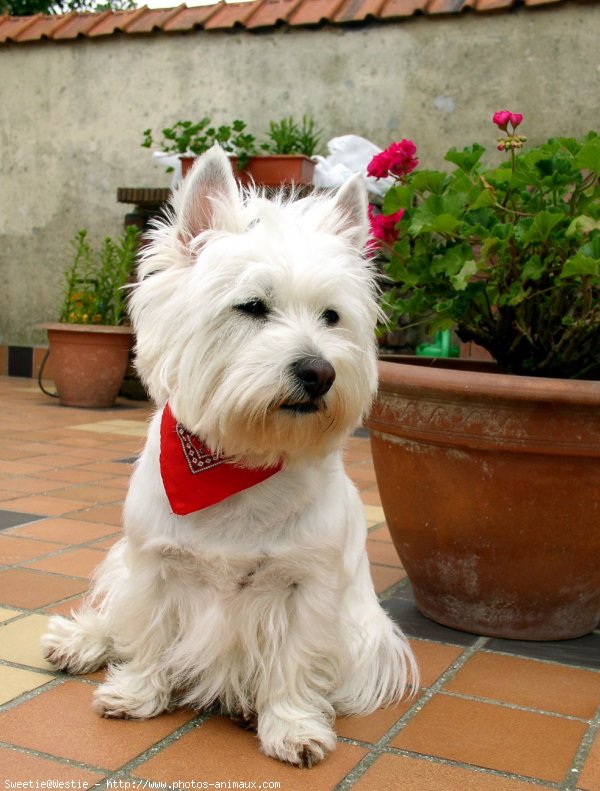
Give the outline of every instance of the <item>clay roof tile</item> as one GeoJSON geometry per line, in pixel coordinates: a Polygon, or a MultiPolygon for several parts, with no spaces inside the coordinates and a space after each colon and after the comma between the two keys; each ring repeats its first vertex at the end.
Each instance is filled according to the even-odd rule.
{"type": "Polygon", "coordinates": [[[17,41],[19,35],[43,16],[40,14],[33,16],[21,16],[17,17],[5,16],[0,17],[0,42],[9,41],[17,41]]]}
{"type": "Polygon", "coordinates": [[[358,22],[363,21],[369,16],[378,17],[381,8],[386,0],[346,0],[336,12],[333,17],[334,22],[358,22]]]}
{"type": "Polygon", "coordinates": [[[288,18],[288,24],[295,26],[304,25],[314,25],[331,20],[346,0],[303,0],[294,10],[288,18]]]}
{"type": "Polygon", "coordinates": [[[163,30],[169,32],[190,30],[197,26],[202,26],[205,21],[216,13],[222,6],[223,2],[219,2],[208,6],[197,6],[188,8],[184,5],[178,7],[178,12],[161,26],[163,30]]]}
{"type": "Polygon", "coordinates": [[[207,20],[202,27],[207,30],[234,28],[237,24],[245,27],[245,23],[251,16],[257,12],[262,4],[266,0],[254,0],[253,2],[247,3],[226,3],[222,4],[218,11],[207,20]]]}
{"type": "Polygon", "coordinates": [[[248,29],[253,29],[261,27],[269,27],[274,26],[278,23],[287,21],[291,15],[304,0],[264,0],[256,11],[246,20],[245,27],[248,29]]]}

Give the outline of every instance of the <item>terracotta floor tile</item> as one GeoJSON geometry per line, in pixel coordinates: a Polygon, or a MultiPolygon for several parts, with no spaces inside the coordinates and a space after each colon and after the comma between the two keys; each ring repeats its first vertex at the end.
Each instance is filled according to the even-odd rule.
{"type": "Polygon", "coordinates": [[[431,686],[463,652],[463,648],[456,646],[439,643],[429,642],[423,640],[411,639],[410,643],[416,658],[420,674],[420,687],[427,687],[431,686]]]}
{"type": "Polygon", "coordinates": [[[370,487],[361,491],[361,498],[365,504],[374,506],[381,507],[381,498],[377,488],[370,487]]]}
{"type": "Polygon", "coordinates": [[[406,700],[398,704],[380,709],[369,715],[360,717],[337,717],[335,723],[335,731],[339,736],[371,743],[378,741],[415,703],[416,699],[406,700]]]}
{"type": "Polygon", "coordinates": [[[13,476],[22,475],[28,475],[38,473],[44,473],[49,465],[39,463],[39,462],[34,463],[18,461],[0,461],[0,472],[13,476]]]}
{"type": "Polygon", "coordinates": [[[597,735],[583,768],[577,787],[583,791],[600,791],[600,736],[597,735]]]}
{"type": "Polygon", "coordinates": [[[84,595],[80,595],[72,598],[59,604],[47,606],[43,609],[50,614],[56,614],[68,617],[72,617],[73,612],[79,611],[84,600],[84,595]]]}
{"type": "Polygon", "coordinates": [[[496,705],[437,695],[413,718],[390,744],[394,746],[426,755],[432,755],[479,766],[560,783],[568,770],[586,729],[583,723],[535,713],[516,710],[496,705]]]}
{"type": "Polygon", "coordinates": [[[379,596],[389,588],[397,583],[406,577],[406,573],[402,569],[389,566],[371,564],[370,568],[375,590],[379,596]]]}
{"type": "Polygon", "coordinates": [[[54,679],[53,675],[47,675],[9,666],[0,665],[0,704],[3,704],[18,697],[24,693],[40,687],[54,679]]]}
{"type": "Polygon", "coordinates": [[[36,782],[45,782],[49,780],[73,783],[73,788],[90,788],[96,783],[103,779],[104,775],[43,758],[19,751],[0,747],[0,762],[4,776],[14,782],[28,783],[33,782],[35,788],[36,782]]]}
{"type": "Polygon", "coordinates": [[[43,658],[40,646],[40,639],[47,630],[49,616],[35,614],[4,624],[0,630],[0,659],[10,662],[43,670],[53,670],[52,666],[43,658]]]}
{"type": "Polygon", "coordinates": [[[54,497],[49,495],[34,495],[30,496],[14,499],[0,503],[0,508],[34,514],[50,516],[58,516],[69,512],[73,512],[85,508],[89,508],[89,503],[54,497]]]}
{"type": "Polygon", "coordinates": [[[115,544],[123,537],[123,533],[121,531],[118,533],[101,540],[94,543],[94,548],[104,549],[107,550],[111,548],[115,544]]]}
{"type": "Polygon", "coordinates": [[[81,544],[114,534],[119,530],[116,526],[111,524],[97,523],[75,519],[67,519],[58,517],[45,519],[19,527],[10,529],[10,535],[14,535],[42,539],[62,544],[81,544]]]}
{"type": "Polygon", "coordinates": [[[76,467],[82,464],[82,458],[76,458],[67,452],[64,454],[52,454],[35,456],[35,465],[42,465],[49,469],[62,469],[70,467],[76,467]]]}
{"type": "Polygon", "coordinates": [[[373,530],[369,531],[368,536],[369,540],[375,541],[379,541],[393,544],[393,541],[387,525],[383,525],[378,527],[373,530]]]}
{"type": "Polygon", "coordinates": [[[191,731],[134,770],[133,775],[151,780],[169,782],[198,780],[200,766],[203,780],[210,783],[226,780],[248,783],[261,780],[278,781],[285,791],[328,791],[344,778],[366,753],[364,749],[353,745],[339,744],[335,751],[307,772],[267,757],[260,752],[256,735],[243,730],[226,718],[215,717],[191,731]]]}
{"type": "Polygon", "coordinates": [[[353,787],[357,791],[535,791],[535,789],[550,789],[545,785],[535,785],[490,774],[403,756],[381,755],[353,787]]]}
{"type": "Polygon", "coordinates": [[[375,564],[398,567],[402,566],[401,562],[395,549],[394,545],[387,542],[379,541],[373,541],[370,537],[367,541],[367,551],[370,562],[375,564]]]}
{"type": "Polygon", "coordinates": [[[96,464],[82,465],[81,469],[93,472],[101,473],[105,475],[121,475],[128,470],[132,470],[132,465],[121,462],[101,462],[96,464]]]}
{"type": "Polygon", "coordinates": [[[0,601],[5,604],[26,609],[35,609],[84,591],[88,585],[86,580],[76,580],[26,569],[11,569],[0,572],[0,601]]]}
{"type": "Polygon", "coordinates": [[[13,477],[4,483],[5,487],[10,481],[10,489],[13,495],[36,494],[51,492],[61,488],[61,483],[50,479],[39,477],[13,477]]]}
{"type": "Polygon", "coordinates": [[[81,484],[94,482],[107,481],[107,474],[100,471],[93,472],[88,469],[77,468],[69,468],[53,470],[47,470],[45,473],[45,478],[58,482],[59,486],[68,483],[81,483],[81,484]]]}
{"type": "Polygon", "coordinates": [[[549,664],[520,658],[484,653],[479,653],[471,658],[446,685],[445,689],[478,697],[484,697],[530,707],[588,719],[593,717],[600,704],[600,674],[587,670],[549,664]]]}
{"type": "Polygon", "coordinates": [[[103,719],[92,710],[91,702],[94,685],[70,680],[38,695],[26,702],[0,714],[0,741],[21,746],[99,767],[114,770],[178,728],[194,715],[188,711],[179,711],[143,721],[103,719]],[[68,712],[68,716],[57,718],[57,712],[68,712]]]}
{"type": "Polygon", "coordinates": [[[98,504],[118,501],[122,501],[124,494],[122,488],[115,488],[107,486],[87,486],[75,485],[69,487],[57,489],[53,492],[53,496],[91,503],[98,504]]]}
{"type": "Polygon", "coordinates": [[[0,535],[0,565],[13,565],[17,563],[44,555],[62,548],[62,544],[30,539],[10,534],[0,535]]]}
{"type": "Polygon", "coordinates": [[[80,520],[99,523],[99,522],[120,527],[122,523],[122,506],[107,505],[102,505],[94,507],[88,508],[84,511],[63,514],[68,518],[72,517],[80,520]]]}
{"type": "Polygon", "coordinates": [[[44,571],[48,571],[69,576],[75,576],[89,579],[92,573],[106,557],[106,552],[100,549],[81,548],[67,551],[62,554],[25,564],[25,567],[44,571]]]}

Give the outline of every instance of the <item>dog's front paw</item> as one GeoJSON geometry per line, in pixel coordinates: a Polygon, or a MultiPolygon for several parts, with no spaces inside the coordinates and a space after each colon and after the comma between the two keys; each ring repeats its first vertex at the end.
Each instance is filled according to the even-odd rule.
{"type": "Polygon", "coordinates": [[[159,689],[146,678],[128,673],[126,666],[110,667],[109,679],[94,692],[92,705],[94,710],[101,716],[107,718],[132,719],[145,719],[153,717],[168,709],[170,696],[167,689],[159,689]]]}
{"type": "Polygon", "coordinates": [[[335,733],[327,724],[317,719],[300,719],[295,722],[288,722],[272,715],[264,716],[259,716],[258,729],[258,735],[262,752],[281,761],[295,765],[301,768],[310,768],[324,758],[327,753],[335,750],[337,743],[335,733]]]}
{"type": "Polygon", "coordinates": [[[56,669],[75,674],[80,674],[94,671],[104,664],[107,653],[105,637],[102,633],[95,634],[90,630],[83,629],[79,623],[60,616],[55,616],[49,620],[48,630],[41,639],[42,652],[45,659],[53,665],[56,669]]]}

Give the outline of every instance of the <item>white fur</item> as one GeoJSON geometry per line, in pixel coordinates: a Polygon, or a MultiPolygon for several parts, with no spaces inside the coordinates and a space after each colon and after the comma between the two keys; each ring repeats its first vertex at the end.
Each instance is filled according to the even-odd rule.
{"type": "Polygon", "coordinates": [[[135,468],[124,510],[125,537],[112,549],[97,574],[88,602],[72,621],[55,616],[43,641],[46,657],[60,668],[81,674],[109,662],[108,677],[95,693],[96,711],[110,717],[151,717],[177,704],[205,708],[217,702],[233,714],[256,722],[261,748],[267,755],[307,767],[335,748],[334,714],[363,714],[398,700],[418,683],[415,664],[406,640],[380,607],[371,582],[365,546],[366,532],[361,499],[342,469],[341,446],[370,405],[376,385],[374,326],[377,311],[372,275],[361,253],[367,233],[365,189],[356,178],[335,196],[268,201],[254,190],[240,196],[225,156],[215,148],[201,158],[175,199],[171,218],[156,229],[142,260],[130,307],[137,337],[137,367],[159,408],[168,400],[177,419],[214,449],[257,467],[283,460],[284,469],[264,482],[213,507],[182,517],[172,515],[159,474],[160,411],[153,418],[145,448],[135,468]],[[314,413],[295,413],[280,407],[301,397],[291,366],[302,357],[319,357],[331,363],[337,377],[314,413]],[[265,317],[248,316],[238,308],[254,298],[269,306],[265,317]],[[336,310],[341,320],[332,326],[322,318],[326,310],[336,310]]]}

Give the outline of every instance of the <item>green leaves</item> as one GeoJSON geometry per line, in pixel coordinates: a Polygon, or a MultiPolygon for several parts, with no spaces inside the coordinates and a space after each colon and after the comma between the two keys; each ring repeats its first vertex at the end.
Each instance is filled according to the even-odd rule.
{"type": "Polygon", "coordinates": [[[592,132],[582,139],[556,138],[516,154],[499,167],[485,170],[483,166],[483,148],[475,144],[461,151],[452,148],[445,159],[455,167],[449,172],[428,170],[412,172],[403,183],[392,188],[384,198],[384,211],[389,214],[401,209],[405,212],[399,226],[399,236],[386,269],[395,286],[388,296],[389,308],[395,318],[404,315],[404,323],[425,322],[430,329],[454,325],[461,338],[475,340],[490,350],[508,371],[532,374],[571,376],[600,374],[600,137],[592,132]]]}

